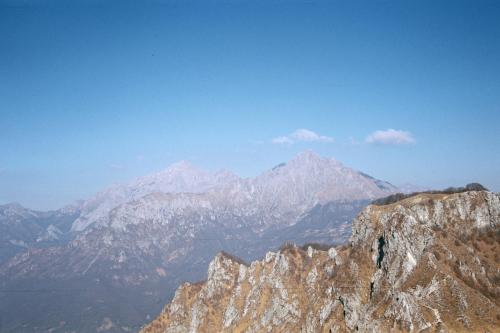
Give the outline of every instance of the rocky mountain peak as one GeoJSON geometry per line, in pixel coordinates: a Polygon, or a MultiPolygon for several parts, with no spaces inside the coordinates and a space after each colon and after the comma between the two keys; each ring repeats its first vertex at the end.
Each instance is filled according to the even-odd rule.
{"type": "Polygon", "coordinates": [[[28,209],[24,207],[18,203],[14,202],[15,203],[10,203],[2,205],[0,205],[0,220],[2,217],[7,218],[11,218],[17,216],[21,218],[26,218],[30,216],[35,216],[36,212],[28,209]]]}
{"type": "Polygon", "coordinates": [[[220,285],[224,285],[228,286],[233,284],[236,276],[237,276],[240,270],[240,265],[246,267],[244,263],[238,260],[234,257],[224,252],[219,252],[216,256],[210,263],[208,269],[207,287],[208,286],[207,292],[212,295],[217,292],[220,285]]]}
{"type": "Polygon", "coordinates": [[[350,245],[327,249],[314,245],[304,248],[288,245],[247,266],[236,263],[226,255],[220,254],[210,264],[208,281],[179,288],[174,299],[154,321],[141,332],[259,332],[263,331],[290,332],[344,332],[348,331],[379,332],[392,330],[414,332],[426,330],[443,332],[474,331],[496,331],[500,325],[500,293],[497,250],[500,245],[500,195],[485,191],[468,191],[454,194],[420,194],[389,205],[369,206],[355,219],[350,245]]]}
{"type": "Polygon", "coordinates": [[[319,161],[325,159],[318,154],[311,150],[305,150],[305,151],[298,153],[291,161],[305,162],[310,161],[319,161]]]}
{"type": "Polygon", "coordinates": [[[192,163],[187,160],[181,160],[177,162],[175,162],[168,167],[167,170],[183,170],[181,171],[188,170],[199,170],[199,169],[195,167],[192,163]]]}
{"type": "Polygon", "coordinates": [[[302,166],[341,166],[342,164],[334,158],[329,158],[323,157],[316,153],[310,150],[305,151],[298,154],[292,159],[290,161],[287,165],[302,166]]]}
{"type": "Polygon", "coordinates": [[[261,201],[273,206],[284,207],[293,210],[333,201],[350,200],[364,200],[373,198],[382,197],[396,190],[396,188],[388,183],[374,178],[369,178],[355,170],[344,166],[333,158],[324,158],[310,151],[306,151],[298,155],[288,163],[281,164],[253,179],[251,184],[260,197],[261,201]]]}
{"type": "Polygon", "coordinates": [[[213,173],[197,168],[188,161],[182,160],[171,165],[166,169],[156,173],[139,178],[128,184],[114,186],[99,193],[83,203],[81,216],[73,223],[72,231],[81,231],[98,221],[103,221],[107,219],[109,213],[115,208],[123,204],[135,201],[152,193],[202,193],[235,181],[239,177],[226,171],[213,173]]]}
{"type": "Polygon", "coordinates": [[[132,187],[142,187],[144,191],[146,187],[156,191],[171,192],[198,192],[206,187],[205,183],[210,181],[211,176],[209,172],[196,167],[186,160],[182,160],[172,164],[166,169],[156,173],[139,178],[127,186],[132,187]]]}

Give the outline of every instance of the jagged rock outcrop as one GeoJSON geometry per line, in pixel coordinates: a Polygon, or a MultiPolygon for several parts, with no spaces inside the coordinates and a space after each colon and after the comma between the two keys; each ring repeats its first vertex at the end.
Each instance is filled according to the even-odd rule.
{"type": "Polygon", "coordinates": [[[500,326],[500,195],[484,191],[472,191],[456,194],[423,194],[384,206],[370,205],[355,219],[350,244],[325,251],[310,247],[305,250],[289,244],[276,253],[269,252],[263,260],[255,261],[248,265],[224,253],[217,255],[210,265],[207,280],[196,284],[186,283],[179,287],[173,299],[156,319],[143,329],[142,333],[221,332],[399,332],[500,332],[500,326]]]}

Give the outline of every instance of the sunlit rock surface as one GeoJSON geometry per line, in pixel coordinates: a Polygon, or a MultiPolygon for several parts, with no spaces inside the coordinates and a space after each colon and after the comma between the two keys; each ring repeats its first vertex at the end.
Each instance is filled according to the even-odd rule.
{"type": "Polygon", "coordinates": [[[269,252],[262,261],[255,261],[248,265],[224,253],[218,254],[211,263],[207,280],[196,284],[185,283],[178,289],[172,302],[141,332],[356,332],[500,332],[500,229],[500,195],[484,191],[472,191],[458,194],[423,194],[384,206],[369,206],[355,219],[350,245],[327,250],[310,247],[305,249],[288,244],[277,252],[269,252]]]}

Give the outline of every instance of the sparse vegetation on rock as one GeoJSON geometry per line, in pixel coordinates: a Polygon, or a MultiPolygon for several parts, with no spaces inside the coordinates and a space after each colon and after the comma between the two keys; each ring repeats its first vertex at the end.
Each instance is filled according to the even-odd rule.
{"type": "Polygon", "coordinates": [[[476,190],[453,193],[426,193],[407,198],[398,205],[373,205],[366,208],[354,221],[350,246],[329,247],[314,244],[298,247],[291,243],[284,244],[278,252],[269,252],[263,260],[252,262],[248,267],[223,254],[218,255],[210,265],[208,281],[200,285],[183,284],[177,291],[173,300],[155,320],[142,331],[150,333],[217,332],[399,332],[498,332],[500,325],[500,279],[497,250],[500,242],[500,195],[476,190]]]}
{"type": "Polygon", "coordinates": [[[415,192],[407,194],[402,193],[398,193],[392,194],[386,197],[373,200],[371,204],[378,205],[386,205],[398,202],[399,201],[416,196],[420,194],[448,194],[461,193],[469,191],[488,191],[488,189],[478,183],[471,183],[463,187],[450,187],[443,190],[437,191],[433,191],[415,192]]]}

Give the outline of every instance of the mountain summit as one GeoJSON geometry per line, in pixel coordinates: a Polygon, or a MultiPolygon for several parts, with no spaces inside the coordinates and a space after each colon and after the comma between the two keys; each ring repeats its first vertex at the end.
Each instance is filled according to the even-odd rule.
{"type": "MultiPolygon", "coordinates": [[[[398,189],[387,182],[375,179],[353,169],[345,166],[337,160],[330,158],[324,158],[310,151],[298,155],[288,163],[284,163],[264,173],[253,180],[252,184],[276,200],[288,200],[290,205],[300,206],[337,200],[361,200],[382,197],[398,189]],[[378,185],[385,183],[385,187],[378,185]]],[[[264,200],[272,200],[270,197],[264,200]]]]}

